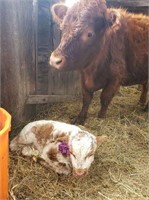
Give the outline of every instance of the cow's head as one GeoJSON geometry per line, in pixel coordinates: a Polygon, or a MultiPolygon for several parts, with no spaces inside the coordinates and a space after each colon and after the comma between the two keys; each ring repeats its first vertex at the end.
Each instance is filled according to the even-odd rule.
{"type": "Polygon", "coordinates": [[[99,145],[105,140],[106,136],[99,136],[95,137],[95,136],[86,131],[81,131],[80,133],[72,137],[69,141],[70,157],[73,170],[73,175],[76,176],[82,176],[87,175],[89,169],[91,165],[94,160],[94,156],[98,143],[99,145]]]}
{"type": "Polygon", "coordinates": [[[70,70],[75,69],[80,69],[84,68],[90,64],[96,55],[99,50],[100,46],[100,39],[104,31],[106,26],[107,26],[106,17],[105,17],[107,9],[105,0],[81,0],[75,3],[70,9],[64,4],[57,4],[53,5],[52,10],[52,14],[54,19],[60,27],[62,34],[61,41],[59,45],[55,51],[51,54],[50,61],[50,65],[58,69],[66,69],[70,70]]]}

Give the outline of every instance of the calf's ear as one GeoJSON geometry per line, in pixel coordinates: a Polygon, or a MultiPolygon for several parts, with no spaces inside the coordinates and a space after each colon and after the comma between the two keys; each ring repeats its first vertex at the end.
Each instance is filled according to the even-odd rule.
{"type": "Polygon", "coordinates": [[[59,3],[55,4],[54,4],[51,9],[52,15],[54,20],[58,25],[62,22],[64,17],[66,14],[68,8],[65,4],[59,3]]]}
{"type": "Polygon", "coordinates": [[[107,138],[107,136],[105,135],[101,135],[103,136],[96,136],[96,140],[98,145],[102,144],[102,142],[104,142],[107,138]]]}

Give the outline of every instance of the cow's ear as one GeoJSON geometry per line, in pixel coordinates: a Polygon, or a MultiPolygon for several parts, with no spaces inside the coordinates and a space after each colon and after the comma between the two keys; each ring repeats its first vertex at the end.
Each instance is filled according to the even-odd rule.
{"type": "Polygon", "coordinates": [[[109,26],[111,26],[115,27],[120,25],[120,20],[121,16],[119,11],[113,10],[111,11],[110,9],[110,11],[106,13],[106,19],[109,26]]]}
{"type": "Polygon", "coordinates": [[[54,4],[51,9],[52,14],[54,21],[58,24],[60,24],[63,20],[63,19],[66,14],[68,7],[65,5],[61,3],[56,3],[58,4],[54,4]]]}
{"type": "Polygon", "coordinates": [[[102,144],[107,138],[107,136],[105,135],[101,135],[103,136],[96,136],[96,140],[98,145],[102,144]]]}

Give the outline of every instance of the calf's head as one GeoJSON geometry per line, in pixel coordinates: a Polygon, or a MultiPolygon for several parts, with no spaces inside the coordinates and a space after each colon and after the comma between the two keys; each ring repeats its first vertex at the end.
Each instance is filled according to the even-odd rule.
{"type": "Polygon", "coordinates": [[[96,55],[99,50],[100,45],[100,41],[99,39],[103,33],[107,23],[105,17],[107,8],[106,5],[105,0],[81,0],[75,3],[71,8],[67,8],[65,4],[57,4],[53,5],[52,10],[52,14],[54,19],[60,27],[62,34],[61,41],[59,45],[55,51],[51,54],[50,61],[50,65],[58,69],[65,69],[69,70],[76,69],[80,69],[84,68],[90,64],[96,55]]]}
{"type": "Polygon", "coordinates": [[[105,140],[106,136],[99,136],[95,137],[95,136],[86,131],[81,131],[80,133],[74,136],[73,135],[71,139],[70,137],[68,144],[70,153],[70,158],[73,170],[73,175],[76,176],[82,176],[87,175],[89,169],[91,165],[94,160],[94,155],[98,144],[100,144],[105,140]]]}

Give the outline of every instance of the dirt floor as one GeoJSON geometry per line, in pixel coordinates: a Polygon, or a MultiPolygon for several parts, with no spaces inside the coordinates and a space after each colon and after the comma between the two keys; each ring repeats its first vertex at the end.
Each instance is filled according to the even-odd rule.
{"type": "MultiPolygon", "coordinates": [[[[14,153],[10,153],[10,171],[9,194],[11,200],[55,200],[149,200],[149,150],[148,123],[148,115],[142,111],[142,108],[137,104],[140,92],[137,87],[123,87],[120,91],[114,98],[109,108],[106,119],[98,119],[97,115],[99,108],[99,92],[96,93],[88,113],[88,117],[83,127],[96,135],[107,135],[108,139],[100,146],[99,146],[95,155],[95,160],[90,169],[89,175],[83,178],[76,178],[71,176],[58,175],[52,171],[45,169],[41,166],[28,158],[23,157],[14,153]]],[[[71,119],[76,116],[80,109],[81,105],[81,100],[67,103],[59,103],[52,105],[40,106],[36,119],[49,119],[70,122],[71,119]]],[[[12,137],[25,125],[22,123],[14,127],[9,137],[12,137]]]]}

